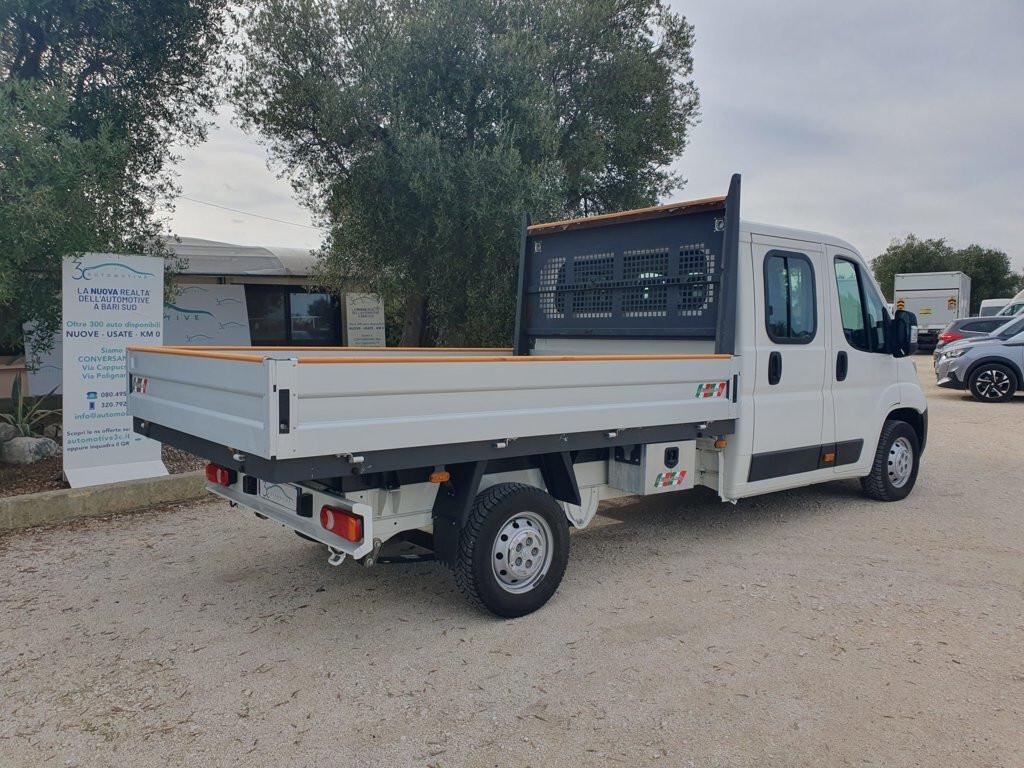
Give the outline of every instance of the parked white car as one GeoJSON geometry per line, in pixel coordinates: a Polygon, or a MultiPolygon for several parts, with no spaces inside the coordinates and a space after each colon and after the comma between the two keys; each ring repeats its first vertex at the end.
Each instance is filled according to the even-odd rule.
{"type": "Polygon", "coordinates": [[[999,316],[1013,317],[1024,312],[1024,291],[1021,291],[1012,298],[1009,303],[1002,308],[998,313],[999,316]]]}
{"type": "Polygon", "coordinates": [[[982,300],[980,304],[978,316],[983,317],[995,316],[1013,300],[1010,298],[991,298],[982,300]]]}

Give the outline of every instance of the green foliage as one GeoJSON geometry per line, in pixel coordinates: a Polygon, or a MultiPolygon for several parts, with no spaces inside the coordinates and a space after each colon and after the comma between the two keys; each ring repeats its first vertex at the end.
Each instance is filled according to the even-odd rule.
{"type": "Polygon", "coordinates": [[[972,313],[977,313],[982,299],[1012,297],[1024,287],[1024,274],[1013,273],[1009,257],[1005,252],[973,244],[957,251],[958,269],[971,276],[972,313]]]}
{"type": "Polygon", "coordinates": [[[955,251],[942,239],[930,239],[922,240],[911,234],[902,240],[894,240],[883,253],[872,261],[872,267],[875,277],[890,303],[893,299],[894,278],[897,273],[951,271],[956,269],[955,251]]]}
{"type": "Polygon", "coordinates": [[[593,213],[650,204],[681,182],[665,168],[683,149],[698,112],[698,97],[691,79],[693,27],[656,0],[262,0],[247,19],[241,68],[232,95],[245,123],[268,138],[275,157],[306,201],[332,228],[321,259],[320,279],[329,286],[356,285],[381,293],[390,312],[399,306],[407,323],[404,343],[507,344],[512,336],[520,213],[528,211],[544,218],[593,213]]]}
{"type": "Polygon", "coordinates": [[[12,411],[8,413],[0,413],[0,419],[16,428],[21,436],[31,437],[36,435],[35,428],[45,420],[60,415],[61,409],[46,410],[41,408],[42,403],[56,392],[56,387],[45,396],[37,398],[32,402],[24,395],[21,377],[15,377],[11,390],[12,411]]]}
{"type": "Polygon", "coordinates": [[[59,290],[61,261],[66,254],[89,251],[122,251],[162,253],[161,224],[153,214],[158,201],[169,199],[175,189],[167,170],[171,147],[200,140],[204,134],[203,112],[211,106],[218,71],[212,59],[224,32],[228,0],[0,0],[0,311],[0,347],[18,347],[24,321],[34,322],[37,347],[46,348],[60,322],[59,290]]]}
{"type": "Polygon", "coordinates": [[[1013,272],[1010,260],[1005,252],[973,244],[958,250],[951,247],[942,239],[920,239],[911,234],[902,240],[894,240],[886,250],[872,261],[874,274],[887,299],[893,301],[894,276],[898,273],[945,271],[962,271],[971,278],[971,312],[977,312],[981,302],[988,298],[1011,297],[1024,286],[1024,276],[1013,272]]]}

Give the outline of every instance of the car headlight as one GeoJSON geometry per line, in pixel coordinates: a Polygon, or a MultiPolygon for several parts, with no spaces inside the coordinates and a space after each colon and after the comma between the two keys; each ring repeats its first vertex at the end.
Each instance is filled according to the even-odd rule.
{"type": "Polygon", "coordinates": [[[944,357],[948,359],[952,359],[960,357],[964,355],[967,350],[963,349],[954,349],[956,350],[945,351],[943,354],[944,357]]]}

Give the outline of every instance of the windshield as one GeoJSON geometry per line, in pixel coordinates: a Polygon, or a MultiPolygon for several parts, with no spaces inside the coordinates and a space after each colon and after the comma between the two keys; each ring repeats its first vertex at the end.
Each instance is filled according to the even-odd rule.
{"type": "Polygon", "coordinates": [[[1018,317],[1002,325],[992,332],[990,336],[1002,339],[1007,339],[1019,333],[1024,332],[1024,317],[1018,317]]]}
{"type": "Polygon", "coordinates": [[[1017,301],[1015,300],[1003,308],[998,314],[1000,316],[1014,316],[1020,314],[1022,309],[1024,311],[1024,301],[1017,301]]]}

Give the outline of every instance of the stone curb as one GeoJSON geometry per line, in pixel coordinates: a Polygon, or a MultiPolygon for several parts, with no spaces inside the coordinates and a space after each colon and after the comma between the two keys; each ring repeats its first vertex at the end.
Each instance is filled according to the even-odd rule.
{"type": "Polygon", "coordinates": [[[204,496],[205,472],[200,470],[185,473],[75,489],[64,489],[0,498],[0,532],[91,517],[125,513],[159,505],[193,500],[204,496]]]}

